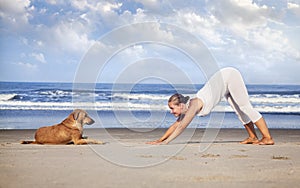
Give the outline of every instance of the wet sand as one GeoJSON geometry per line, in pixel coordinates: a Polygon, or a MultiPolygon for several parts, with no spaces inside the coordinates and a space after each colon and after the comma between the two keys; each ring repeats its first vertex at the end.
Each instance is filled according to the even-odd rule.
{"type": "Polygon", "coordinates": [[[133,188],[148,187],[232,187],[298,187],[300,182],[300,130],[270,129],[271,133],[275,141],[275,145],[271,146],[243,145],[238,143],[247,136],[244,129],[221,129],[216,138],[201,139],[207,133],[205,129],[197,129],[194,134],[192,130],[188,130],[179,138],[167,145],[156,146],[146,145],[145,142],[159,138],[166,129],[147,130],[143,129],[130,130],[124,129],[85,129],[84,136],[104,141],[106,145],[23,145],[18,143],[22,140],[33,140],[34,130],[0,130],[0,187],[18,187],[22,188],[33,187],[98,187],[129,187],[133,188]]]}

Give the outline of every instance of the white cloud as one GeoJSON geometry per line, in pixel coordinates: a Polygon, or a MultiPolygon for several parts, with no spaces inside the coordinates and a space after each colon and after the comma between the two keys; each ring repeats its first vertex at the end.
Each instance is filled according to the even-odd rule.
{"type": "Polygon", "coordinates": [[[210,15],[206,17],[204,17],[190,10],[185,10],[181,11],[178,11],[176,16],[174,20],[175,21],[181,26],[185,29],[192,33],[193,33],[205,40],[213,44],[219,44],[223,43],[223,39],[222,39],[220,34],[217,32],[216,27],[219,23],[219,22],[215,17],[214,15],[210,15]]]}
{"type": "Polygon", "coordinates": [[[44,14],[48,11],[47,10],[46,8],[42,8],[39,12],[40,14],[44,14]]]}
{"type": "Polygon", "coordinates": [[[228,29],[236,34],[240,36],[247,35],[248,31],[255,28],[260,27],[266,26],[268,20],[266,16],[269,11],[265,5],[261,6],[261,7],[249,0],[245,0],[241,1],[237,0],[228,0],[226,1],[209,1],[209,5],[210,9],[209,10],[219,21],[222,26],[228,29]]]}
{"type": "MultiPolygon", "coordinates": [[[[11,37],[19,43],[12,46],[10,52],[20,49],[16,56],[15,65],[33,68],[39,66],[23,62],[24,58],[18,55],[22,53],[35,60],[42,63],[50,62],[43,66],[50,66],[53,61],[70,62],[79,62],[84,54],[99,38],[110,34],[110,32],[122,26],[141,22],[154,21],[158,24],[153,24],[151,29],[141,28],[139,33],[135,34],[135,38],[145,38],[149,36],[168,41],[175,41],[181,44],[186,43],[180,36],[174,36],[172,31],[162,27],[161,23],[173,24],[189,32],[206,43],[208,47],[216,56],[220,60],[222,65],[238,66],[242,69],[256,66],[267,67],[275,71],[277,66],[281,68],[285,66],[295,68],[299,62],[300,55],[299,36],[299,25],[300,7],[299,1],[289,0],[272,1],[259,0],[255,1],[249,0],[231,0],[187,1],[175,0],[171,2],[163,0],[107,1],[79,0],[48,0],[44,2],[27,0],[2,0],[0,4],[0,21],[5,33],[1,36],[4,41],[9,43],[11,37]]],[[[136,59],[145,55],[152,55],[157,52],[153,48],[142,45],[137,45],[125,50],[127,60],[136,59]]],[[[119,33],[120,36],[115,36],[115,41],[127,37],[119,33]]],[[[190,44],[186,44],[186,48],[198,48],[190,44]]],[[[134,31],[125,35],[133,36],[134,31]]],[[[104,50],[111,50],[106,45],[104,50]]]]}
{"type": "Polygon", "coordinates": [[[79,10],[87,10],[91,11],[100,12],[100,14],[104,14],[112,12],[114,12],[114,10],[119,9],[122,5],[122,3],[112,3],[105,1],[98,1],[80,0],[73,0],[69,2],[73,5],[72,6],[79,10]]]}
{"type": "Polygon", "coordinates": [[[300,6],[299,5],[294,3],[288,2],[287,5],[288,8],[291,9],[296,9],[300,8],[300,6]]]}
{"type": "Polygon", "coordinates": [[[31,38],[30,43],[34,50],[39,50],[45,55],[48,53],[53,53],[56,55],[66,55],[79,56],[86,51],[87,51],[90,46],[94,41],[93,39],[89,39],[90,31],[89,26],[86,26],[84,20],[77,20],[73,19],[67,20],[63,17],[62,17],[60,22],[54,24],[49,26],[43,25],[39,25],[31,32],[35,34],[35,38],[31,38]]]}
{"type": "Polygon", "coordinates": [[[33,41],[35,42],[37,46],[42,47],[44,46],[43,42],[39,40],[37,41],[33,41]]]}
{"type": "Polygon", "coordinates": [[[92,41],[89,40],[87,34],[83,32],[73,29],[71,25],[66,24],[62,23],[52,30],[53,38],[55,42],[57,47],[61,48],[61,50],[65,50],[71,52],[83,52],[89,48],[91,44],[92,41]]]}
{"type": "Polygon", "coordinates": [[[147,14],[148,16],[152,16],[157,17],[155,16],[162,17],[168,16],[173,13],[174,13],[174,6],[175,6],[179,3],[175,1],[161,0],[136,0],[136,2],[143,4],[143,8],[147,14]]]}
{"type": "MultiPolygon", "coordinates": [[[[249,63],[269,66],[276,66],[280,63],[288,64],[287,59],[299,59],[299,49],[295,48],[291,43],[294,39],[287,35],[284,31],[286,28],[283,12],[273,10],[273,8],[266,5],[258,5],[249,0],[240,1],[236,0],[208,1],[208,7],[209,13],[214,16],[215,21],[213,22],[206,17],[206,18],[201,17],[201,15],[194,15],[194,19],[184,19],[187,20],[192,20],[190,26],[199,27],[198,35],[207,39],[213,38],[223,42],[216,43],[215,48],[212,48],[212,51],[218,53],[218,57],[230,56],[231,54],[233,59],[240,57],[240,64],[245,64],[249,63]],[[250,58],[252,61],[254,56],[256,61],[249,62],[250,58]],[[208,31],[200,33],[201,29],[203,31],[207,30],[208,31]],[[206,35],[207,33],[211,35],[206,35]]],[[[231,61],[220,58],[223,61],[231,61]]],[[[292,7],[296,7],[294,4],[292,7]]]]}
{"type": "MultiPolygon", "coordinates": [[[[288,2],[287,4],[287,8],[295,14],[298,18],[299,20],[300,12],[300,2],[296,3],[297,2],[288,2]]],[[[299,21],[298,24],[299,26],[299,21]]]]}
{"type": "Polygon", "coordinates": [[[61,0],[46,0],[47,3],[54,5],[59,4],[58,2],[61,0]]]}
{"type": "Polygon", "coordinates": [[[270,54],[270,53],[274,54],[278,53],[278,56],[281,56],[280,60],[284,62],[285,57],[292,57],[296,58],[299,57],[299,51],[293,47],[290,43],[289,39],[284,34],[282,31],[280,31],[266,27],[267,28],[262,28],[262,29],[251,32],[251,36],[249,36],[248,41],[251,44],[253,44],[253,50],[258,51],[262,51],[265,53],[270,54]]]}
{"type": "Polygon", "coordinates": [[[47,63],[45,59],[43,54],[41,53],[32,53],[31,56],[35,58],[38,62],[43,63],[47,63]]]}
{"type": "Polygon", "coordinates": [[[124,55],[127,56],[126,58],[130,57],[128,58],[130,58],[134,57],[132,58],[139,58],[143,57],[143,54],[144,56],[146,52],[143,46],[144,45],[135,45],[131,47],[125,49],[122,53],[124,53],[124,55]]]}
{"type": "Polygon", "coordinates": [[[24,68],[32,70],[36,70],[37,69],[37,65],[30,63],[23,62],[19,61],[21,62],[15,63],[15,64],[24,68]]]}
{"type": "Polygon", "coordinates": [[[26,26],[27,26],[29,18],[31,17],[30,11],[34,9],[34,6],[30,7],[30,0],[7,0],[5,1],[0,1],[0,17],[7,25],[8,26],[12,27],[14,30],[21,29],[26,26]]]}

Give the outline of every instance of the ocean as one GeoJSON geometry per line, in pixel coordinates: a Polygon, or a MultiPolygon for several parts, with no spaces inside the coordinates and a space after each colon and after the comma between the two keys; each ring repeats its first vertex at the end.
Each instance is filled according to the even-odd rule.
{"type": "MultiPolygon", "coordinates": [[[[134,85],[124,84],[104,84],[98,83],[88,87],[82,84],[82,87],[75,86],[71,83],[45,83],[13,82],[0,82],[0,129],[35,129],[41,126],[52,125],[61,122],[73,110],[79,108],[88,111],[96,121],[96,123],[86,127],[99,128],[166,128],[176,120],[169,112],[167,101],[170,96],[175,93],[180,93],[193,97],[195,94],[203,85],[179,85],[157,84],[138,84],[134,85]]],[[[250,100],[254,107],[263,114],[270,128],[295,129],[300,129],[300,85],[247,85],[250,100]]],[[[213,113],[225,114],[222,124],[222,128],[243,128],[231,108],[224,99],[215,109],[213,113]]],[[[210,116],[204,117],[196,117],[189,127],[195,127],[204,128],[210,125],[210,116]]]]}

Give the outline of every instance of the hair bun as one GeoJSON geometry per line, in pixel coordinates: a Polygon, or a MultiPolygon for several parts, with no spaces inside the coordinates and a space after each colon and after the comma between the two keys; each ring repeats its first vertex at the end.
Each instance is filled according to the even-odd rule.
{"type": "Polygon", "coordinates": [[[182,102],[186,104],[190,98],[191,97],[188,96],[184,97],[184,101],[182,102]]]}
{"type": "Polygon", "coordinates": [[[186,104],[190,98],[189,96],[184,97],[182,94],[177,93],[175,94],[170,97],[168,102],[174,102],[174,104],[179,105],[177,104],[182,103],[186,104]]]}

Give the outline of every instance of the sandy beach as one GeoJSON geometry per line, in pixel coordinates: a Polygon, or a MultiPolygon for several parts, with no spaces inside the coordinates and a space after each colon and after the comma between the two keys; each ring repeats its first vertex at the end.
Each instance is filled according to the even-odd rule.
{"type": "MultiPolygon", "coordinates": [[[[95,139],[100,139],[107,144],[103,145],[87,145],[83,146],[69,145],[20,145],[19,140],[33,140],[34,130],[0,130],[0,149],[1,171],[0,187],[20,187],[24,188],[29,187],[130,187],[237,187],[298,187],[300,182],[300,130],[271,129],[271,133],[275,140],[276,144],[272,146],[240,145],[238,142],[246,137],[245,129],[221,129],[217,136],[212,143],[201,139],[206,129],[197,129],[191,139],[184,135],[168,145],[152,146],[143,143],[159,138],[166,129],[145,130],[109,129],[86,129],[83,135],[95,139]],[[186,143],[187,137],[189,141],[186,143]]],[[[187,130],[186,133],[193,131],[187,130]]]]}

